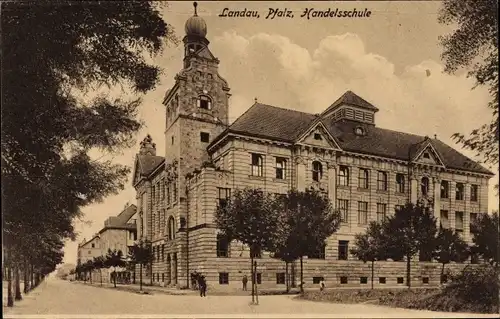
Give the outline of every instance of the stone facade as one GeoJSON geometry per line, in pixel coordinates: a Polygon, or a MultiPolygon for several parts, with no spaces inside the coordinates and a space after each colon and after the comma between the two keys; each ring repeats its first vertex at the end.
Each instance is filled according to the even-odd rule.
{"type": "MultiPolygon", "coordinates": [[[[136,161],[134,184],[136,189],[139,215],[138,237],[152,241],[154,258],[152,267],[144,272],[145,277],[157,285],[186,287],[190,285],[190,273],[197,271],[205,275],[209,285],[240,285],[243,275],[250,277],[249,249],[240,243],[232,242],[225,247],[213,222],[214,213],[220,200],[228,198],[235,189],[258,188],[270,193],[284,194],[291,189],[315,188],[325,193],[331,201],[343,214],[343,221],[339,230],[327,240],[325,251],[304,259],[304,279],[306,286],[318,283],[321,276],[330,285],[362,285],[370,283],[370,265],[354,260],[349,251],[356,234],[364,231],[368,223],[394,213],[397,206],[422,199],[434,203],[432,208],[437,219],[443,226],[460,230],[465,240],[470,241],[469,224],[473,213],[487,212],[488,181],[492,174],[438,140],[380,129],[375,126],[377,108],[349,91],[320,115],[315,115],[277,108],[256,103],[232,125],[228,123],[229,85],[218,73],[219,60],[209,51],[205,22],[195,14],[186,24],[184,67],[175,78],[175,85],[166,93],[163,103],[166,109],[165,158],[158,157],[150,137],[143,142],[136,161]],[[278,121],[269,120],[274,116],[278,121]],[[279,123],[288,121],[285,126],[279,123]]],[[[259,281],[262,286],[284,285],[285,264],[264,252],[258,260],[259,281]]],[[[385,261],[375,263],[375,285],[396,285],[405,279],[406,263],[385,261]]],[[[433,284],[439,281],[440,265],[432,262],[414,262],[412,269],[412,285],[433,284]]],[[[292,263],[290,271],[292,282],[297,283],[299,265],[292,263]]],[[[449,265],[448,268],[460,268],[464,265],[449,265]]]]}

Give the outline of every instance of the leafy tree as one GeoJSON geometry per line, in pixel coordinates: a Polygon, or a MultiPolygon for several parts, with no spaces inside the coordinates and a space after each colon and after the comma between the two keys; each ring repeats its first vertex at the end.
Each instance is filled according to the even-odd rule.
{"type": "Polygon", "coordinates": [[[150,242],[146,240],[141,239],[131,247],[130,246],[129,257],[131,263],[140,265],[139,276],[140,286],[140,290],[142,293],[142,286],[143,284],[142,279],[143,271],[143,267],[151,264],[153,260],[152,247],[150,242]]]}
{"type": "Polygon", "coordinates": [[[85,275],[85,282],[88,274],[89,278],[90,284],[92,284],[92,273],[95,268],[92,260],[88,260],[83,264],[85,275]]]}
{"type": "Polygon", "coordinates": [[[271,194],[268,194],[258,189],[246,189],[242,190],[236,190],[227,205],[219,205],[215,213],[215,223],[222,233],[229,241],[233,240],[237,240],[245,244],[250,248],[250,252],[252,281],[252,298],[254,297],[255,287],[256,284],[254,266],[254,258],[259,256],[262,251],[273,251],[278,237],[278,220],[280,215],[277,209],[275,209],[276,202],[271,194]]]}
{"type": "Polygon", "coordinates": [[[30,259],[32,286],[53,269],[61,251],[54,245],[51,261],[44,257],[46,243],[38,243],[36,237],[45,234],[74,239],[73,220],[81,217],[81,208],[118,191],[123,187],[130,168],[102,160],[92,160],[89,155],[90,150],[116,151],[131,144],[141,124],[135,117],[141,100],[112,100],[102,97],[87,102],[80,98],[89,92],[106,86],[121,85],[124,90],[130,89],[137,93],[143,93],[155,87],[162,70],[148,62],[147,55],[153,56],[161,52],[165,44],[176,42],[171,28],[162,19],[156,3],[147,1],[137,2],[109,2],[90,4],[84,1],[67,4],[48,1],[11,1],[1,3],[2,19],[2,71],[5,81],[2,92],[1,160],[4,244],[9,250],[30,247],[27,252],[41,255],[30,259]],[[19,242],[33,240],[33,245],[19,242]]]}
{"type": "Polygon", "coordinates": [[[351,254],[361,260],[365,263],[369,261],[371,262],[371,288],[374,289],[374,265],[375,261],[380,260],[386,260],[386,251],[385,242],[382,230],[382,224],[377,222],[371,221],[368,227],[364,233],[356,234],[354,242],[354,247],[350,249],[351,254]]]}
{"type": "Polygon", "coordinates": [[[472,235],[473,246],[470,248],[484,260],[492,265],[499,266],[500,251],[499,238],[500,234],[499,225],[499,216],[497,211],[492,214],[484,214],[486,213],[479,214],[477,218],[471,225],[470,231],[472,235]]]}
{"type": "Polygon", "coordinates": [[[491,97],[488,107],[492,109],[493,117],[490,123],[473,130],[467,137],[460,133],[453,134],[454,139],[465,147],[474,151],[484,158],[485,163],[497,165],[499,160],[499,130],[498,107],[499,86],[498,77],[498,0],[444,0],[438,19],[441,24],[455,24],[459,26],[450,34],[440,38],[444,50],[442,54],[442,58],[445,64],[445,72],[453,73],[460,69],[465,68],[469,70],[468,76],[475,78],[476,86],[488,86],[491,97]]]}
{"type": "Polygon", "coordinates": [[[104,265],[108,268],[113,267],[112,277],[113,277],[114,286],[116,289],[116,267],[125,267],[126,265],[125,260],[124,262],[123,254],[121,250],[113,250],[109,249],[104,261],[104,265]]]}
{"type": "Polygon", "coordinates": [[[444,275],[445,265],[451,262],[464,262],[469,256],[468,246],[466,242],[462,239],[458,233],[454,231],[440,227],[439,232],[436,239],[435,249],[433,252],[433,256],[438,262],[442,264],[441,275],[441,282],[444,282],[444,275]]]}
{"type": "Polygon", "coordinates": [[[282,197],[282,206],[275,205],[278,210],[278,216],[281,216],[277,220],[281,230],[275,231],[275,235],[278,235],[275,241],[276,253],[286,262],[292,260],[300,259],[300,277],[301,283],[300,288],[303,293],[303,256],[311,255],[325,248],[325,241],[339,228],[341,216],[339,211],[334,210],[328,198],[322,194],[315,190],[300,191],[292,190],[282,197]]]}
{"type": "Polygon", "coordinates": [[[387,247],[386,256],[395,260],[399,260],[403,255],[406,259],[407,267],[407,284],[410,289],[411,285],[411,258],[420,251],[434,246],[434,242],[437,231],[436,220],[429,208],[420,203],[416,204],[408,203],[401,208],[396,210],[395,214],[386,218],[382,225],[382,235],[387,247]]]}
{"type": "Polygon", "coordinates": [[[99,257],[94,257],[93,262],[93,264],[94,268],[99,270],[100,278],[100,284],[102,287],[102,269],[105,268],[106,262],[105,258],[102,256],[97,256],[99,257]]]}

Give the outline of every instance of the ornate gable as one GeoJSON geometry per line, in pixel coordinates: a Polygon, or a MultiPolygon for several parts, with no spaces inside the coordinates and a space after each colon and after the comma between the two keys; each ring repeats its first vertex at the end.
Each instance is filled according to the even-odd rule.
{"type": "Polygon", "coordinates": [[[420,149],[413,158],[411,162],[420,164],[438,166],[444,167],[445,166],[439,154],[433,146],[431,142],[430,141],[426,141],[422,146],[420,149]]]}
{"type": "Polygon", "coordinates": [[[297,144],[305,145],[322,148],[328,149],[341,150],[338,144],[333,137],[328,131],[321,121],[319,121],[312,125],[310,129],[309,129],[301,136],[297,140],[297,144]]]}

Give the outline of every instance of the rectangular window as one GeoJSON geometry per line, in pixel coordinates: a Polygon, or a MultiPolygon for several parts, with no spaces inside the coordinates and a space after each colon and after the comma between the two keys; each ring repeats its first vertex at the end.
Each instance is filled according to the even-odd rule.
{"type": "Polygon", "coordinates": [[[368,277],[360,277],[360,284],[367,284],[368,282],[368,277]]]}
{"type": "Polygon", "coordinates": [[[166,281],[165,280],[165,275],[166,274],[162,273],[162,282],[166,281]]]}
{"type": "Polygon", "coordinates": [[[382,203],[377,203],[377,222],[381,223],[382,222],[385,220],[386,216],[386,209],[387,205],[382,203]]]}
{"type": "Polygon", "coordinates": [[[222,208],[226,208],[229,202],[231,195],[231,189],[229,188],[218,188],[218,206],[222,208]]]}
{"type": "Polygon", "coordinates": [[[404,284],[404,277],[397,277],[397,284],[404,284]]]}
{"type": "Polygon", "coordinates": [[[221,258],[226,257],[228,257],[229,253],[228,255],[229,242],[226,236],[222,235],[223,234],[218,234],[217,237],[216,249],[217,251],[217,257],[221,258]]]}
{"type": "Polygon", "coordinates": [[[472,228],[472,226],[475,222],[477,219],[478,214],[476,213],[470,213],[470,216],[469,227],[472,228]]]}
{"type": "Polygon", "coordinates": [[[171,190],[169,185],[167,188],[166,201],[168,206],[169,205],[171,201],[171,190]]]}
{"type": "Polygon", "coordinates": [[[386,191],[387,189],[387,173],[382,171],[378,171],[377,178],[377,189],[379,190],[386,191]]]}
{"type": "Polygon", "coordinates": [[[285,273],[276,273],[276,284],[285,284],[285,273]]]}
{"type": "Polygon", "coordinates": [[[340,279],[340,283],[343,284],[348,284],[348,277],[346,276],[341,276],[340,279]]]}
{"type": "Polygon", "coordinates": [[[340,240],[338,244],[338,259],[341,260],[348,260],[348,251],[349,241],[346,241],[340,240]]]}
{"type": "Polygon", "coordinates": [[[471,185],[471,191],[470,200],[476,202],[478,201],[478,185],[471,185]]]}
{"type": "Polygon", "coordinates": [[[359,168],[358,185],[358,187],[364,189],[368,189],[368,181],[369,171],[366,169],[359,168]]]}
{"type": "Polygon", "coordinates": [[[175,179],[172,184],[172,193],[173,199],[172,197],[172,202],[176,202],[177,200],[177,185],[175,179]]]}
{"type": "Polygon", "coordinates": [[[405,176],[402,174],[396,174],[396,191],[399,193],[405,193],[405,176]]]}
{"type": "Polygon", "coordinates": [[[462,183],[457,183],[456,186],[456,194],[455,199],[458,200],[464,200],[464,184],[462,183]]]}
{"type": "Polygon", "coordinates": [[[449,197],[449,182],[447,181],[442,181],[441,184],[440,197],[444,199],[450,198],[449,197]]]}
{"type": "Polygon", "coordinates": [[[445,228],[445,229],[449,228],[449,227],[448,210],[441,210],[440,213],[440,219],[441,227],[445,228]]]}
{"type": "Polygon", "coordinates": [[[210,140],[210,134],[205,132],[201,132],[200,135],[200,139],[202,143],[208,143],[210,140]]]}
{"type": "Polygon", "coordinates": [[[362,201],[358,202],[358,224],[363,225],[367,224],[368,222],[368,202],[360,202],[362,201]]]}
{"type": "Polygon", "coordinates": [[[422,277],[422,283],[425,284],[429,284],[429,277],[422,277]]]}
{"type": "Polygon", "coordinates": [[[282,158],[276,157],[276,179],[286,179],[287,162],[286,159],[282,158]]]}
{"type": "Polygon", "coordinates": [[[313,279],[313,284],[318,284],[325,279],[324,278],[323,276],[314,276],[313,279]]]}
{"type": "Polygon", "coordinates": [[[339,199],[337,201],[337,206],[341,213],[341,222],[344,223],[348,223],[348,208],[349,200],[339,199]]]}
{"type": "Polygon", "coordinates": [[[165,259],[165,245],[162,245],[161,250],[161,260],[164,261],[165,259]]]}
{"type": "Polygon", "coordinates": [[[337,175],[337,185],[342,186],[349,186],[349,171],[348,167],[344,166],[340,166],[339,169],[339,171],[337,175]]]}
{"type": "Polygon", "coordinates": [[[314,252],[309,254],[308,257],[310,259],[325,259],[325,255],[326,245],[322,245],[318,250],[314,252]]]}
{"type": "Polygon", "coordinates": [[[93,242],[91,245],[92,248],[95,248],[95,244],[93,242]]]}
{"type": "Polygon", "coordinates": [[[261,273],[256,273],[255,275],[256,279],[256,283],[258,284],[262,284],[261,283],[262,276],[261,273]]]}
{"type": "Polygon", "coordinates": [[[363,121],[363,112],[361,111],[356,110],[355,113],[355,120],[363,121]]]}
{"type": "Polygon", "coordinates": [[[263,156],[259,154],[251,154],[251,175],[254,176],[259,176],[259,177],[263,176],[263,156]]]}
{"type": "Polygon", "coordinates": [[[229,284],[229,274],[226,272],[221,272],[223,273],[219,273],[219,284],[229,284]]]}
{"type": "Polygon", "coordinates": [[[463,232],[463,212],[458,211],[456,212],[455,213],[455,230],[458,232],[463,232]]]}
{"type": "Polygon", "coordinates": [[[386,284],[386,277],[379,277],[379,284],[386,284]]]}

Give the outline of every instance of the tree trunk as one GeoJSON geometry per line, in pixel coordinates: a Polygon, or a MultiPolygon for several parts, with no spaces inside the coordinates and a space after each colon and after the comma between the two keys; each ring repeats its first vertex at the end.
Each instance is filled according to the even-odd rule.
{"type": "Polygon", "coordinates": [[[251,258],[251,277],[252,293],[251,291],[252,297],[252,303],[255,303],[255,278],[253,262],[254,259],[253,258],[252,252],[250,250],[251,258]]]}
{"type": "Polygon", "coordinates": [[[27,294],[29,291],[30,286],[29,288],[28,267],[28,262],[26,258],[24,260],[23,276],[24,286],[24,294],[27,294]]]}
{"type": "Polygon", "coordinates": [[[373,291],[374,287],[374,260],[372,260],[371,265],[371,288],[373,291]]]}
{"type": "Polygon", "coordinates": [[[440,282],[442,285],[444,282],[444,275],[445,263],[442,263],[442,267],[441,271],[440,282]]]}
{"type": "Polygon", "coordinates": [[[22,300],[21,290],[20,285],[20,280],[19,267],[17,264],[14,269],[15,273],[15,300],[22,300]]]}
{"type": "Polygon", "coordinates": [[[289,293],[290,289],[290,283],[289,285],[290,280],[289,279],[288,267],[288,263],[289,262],[285,261],[285,272],[286,288],[286,293],[289,293]]]}
{"type": "Polygon", "coordinates": [[[406,263],[407,269],[407,284],[408,288],[411,288],[411,256],[409,255],[407,255],[407,265],[406,263]]]}
{"type": "MultiPolygon", "coordinates": [[[[257,284],[257,280],[255,282],[255,302],[258,306],[259,301],[258,303],[258,293],[257,284]]],[[[257,263],[258,262],[254,261],[254,267],[255,279],[257,279],[256,277],[257,269],[257,263]]]]}
{"type": "Polygon", "coordinates": [[[116,272],[114,269],[113,274],[113,278],[114,288],[116,288],[116,272]]]}
{"type": "Polygon", "coordinates": [[[89,280],[91,285],[93,283],[92,279],[93,275],[93,271],[91,269],[89,272],[89,280]]]}
{"type": "Polygon", "coordinates": [[[103,269],[99,268],[100,278],[100,286],[104,285],[103,284],[102,277],[102,270],[103,269]]]}
{"type": "Polygon", "coordinates": [[[304,293],[303,280],[303,258],[301,255],[300,260],[300,281],[301,279],[300,286],[300,292],[303,293],[304,293]]]}
{"type": "MultiPolygon", "coordinates": [[[[153,286],[153,274],[152,261],[150,264],[150,285],[153,286]]],[[[174,272],[174,273],[176,277],[175,276],[176,282],[176,283],[178,282],[177,277],[177,270],[176,268],[174,272]]],[[[176,261],[175,266],[177,268],[177,263],[176,261]]]]}
{"type": "Polygon", "coordinates": [[[14,303],[14,300],[12,294],[12,274],[10,257],[10,250],[8,253],[7,259],[8,257],[8,263],[7,268],[8,266],[7,278],[8,282],[7,301],[7,306],[9,307],[13,307],[14,303]]]}
{"type": "Polygon", "coordinates": [[[136,272],[135,263],[134,265],[133,280],[133,284],[136,284],[136,272]]]}
{"type": "Polygon", "coordinates": [[[34,287],[34,266],[32,263],[30,268],[31,268],[30,274],[31,282],[30,286],[32,290],[34,287]]]}
{"type": "Polygon", "coordinates": [[[140,286],[140,290],[142,293],[142,268],[143,266],[141,262],[140,267],[140,275],[139,273],[140,277],[139,275],[140,286]]]}

